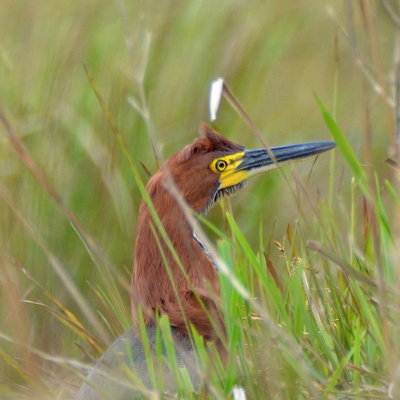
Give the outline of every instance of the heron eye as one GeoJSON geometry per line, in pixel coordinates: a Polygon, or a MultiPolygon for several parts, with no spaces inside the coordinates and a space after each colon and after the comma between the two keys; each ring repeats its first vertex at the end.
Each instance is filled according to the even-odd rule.
{"type": "Polygon", "coordinates": [[[225,170],[228,164],[225,160],[221,159],[219,160],[217,160],[215,164],[215,167],[217,171],[222,172],[225,170]]]}

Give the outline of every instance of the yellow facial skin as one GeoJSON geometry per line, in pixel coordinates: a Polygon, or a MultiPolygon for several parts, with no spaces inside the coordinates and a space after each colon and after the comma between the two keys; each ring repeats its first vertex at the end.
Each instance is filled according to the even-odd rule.
{"type": "Polygon", "coordinates": [[[263,149],[242,151],[237,153],[224,156],[214,159],[210,165],[210,169],[219,176],[220,189],[228,188],[237,185],[249,178],[294,162],[298,162],[311,156],[314,156],[331,149],[335,147],[335,143],[331,142],[318,142],[314,143],[284,146],[272,148],[267,151],[263,149]]]}
{"type": "Polygon", "coordinates": [[[235,154],[217,158],[213,160],[209,168],[214,172],[220,175],[220,189],[228,187],[233,186],[247,179],[252,174],[245,170],[240,170],[240,164],[242,163],[245,152],[240,152],[235,154]]]}

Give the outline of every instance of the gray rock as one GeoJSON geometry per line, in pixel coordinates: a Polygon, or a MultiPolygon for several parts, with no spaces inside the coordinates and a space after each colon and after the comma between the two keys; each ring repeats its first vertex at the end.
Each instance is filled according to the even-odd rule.
{"type": "MultiPolygon", "coordinates": [[[[108,399],[121,400],[143,399],[150,395],[149,391],[162,389],[164,394],[175,393],[176,389],[175,375],[172,370],[162,338],[157,341],[157,327],[147,327],[147,335],[152,356],[147,359],[145,349],[140,335],[132,330],[127,331],[114,342],[104,354],[89,374],[86,381],[80,389],[75,400],[104,400],[108,399]],[[151,379],[149,371],[149,362],[154,366],[156,379],[151,379]],[[162,357],[157,356],[157,348],[161,351],[162,357]],[[163,381],[163,386],[159,385],[163,381]]],[[[186,371],[194,388],[198,388],[200,384],[199,370],[196,364],[196,354],[188,338],[178,334],[172,327],[172,334],[178,368],[186,371]]]]}

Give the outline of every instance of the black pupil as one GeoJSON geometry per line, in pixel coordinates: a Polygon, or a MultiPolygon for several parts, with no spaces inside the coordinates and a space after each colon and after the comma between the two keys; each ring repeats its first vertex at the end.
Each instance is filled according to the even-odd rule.
{"type": "Polygon", "coordinates": [[[225,167],[225,163],[224,161],[220,161],[218,164],[218,168],[219,170],[223,170],[225,167]]]}

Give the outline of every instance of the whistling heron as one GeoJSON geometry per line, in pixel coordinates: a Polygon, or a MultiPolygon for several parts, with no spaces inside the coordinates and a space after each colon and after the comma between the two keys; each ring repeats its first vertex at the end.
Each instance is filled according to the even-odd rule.
{"type": "MultiPolygon", "coordinates": [[[[195,385],[199,385],[200,375],[193,363],[195,353],[188,338],[188,329],[191,325],[207,340],[219,343],[224,331],[224,323],[218,307],[219,288],[217,270],[205,247],[196,236],[191,225],[186,219],[180,203],[171,189],[170,180],[185,202],[196,213],[203,214],[222,197],[233,193],[242,188],[250,177],[289,163],[322,153],[335,147],[335,143],[327,142],[302,144],[258,150],[247,150],[241,145],[229,140],[203,123],[200,128],[201,137],[171,156],[164,165],[150,180],[146,188],[152,203],[151,207],[143,200],[138,215],[134,266],[131,291],[134,328],[117,339],[98,363],[79,392],[77,399],[94,400],[105,398],[130,399],[134,396],[132,389],[125,387],[108,375],[109,368],[120,373],[133,360],[135,373],[146,388],[152,388],[138,322],[138,310],[142,310],[151,349],[156,350],[155,314],[168,314],[176,347],[178,365],[186,367],[195,385]],[[152,207],[156,212],[169,239],[163,235],[153,217],[152,207]]],[[[173,391],[172,375],[165,363],[162,372],[166,376],[167,388],[173,391]]]]}

